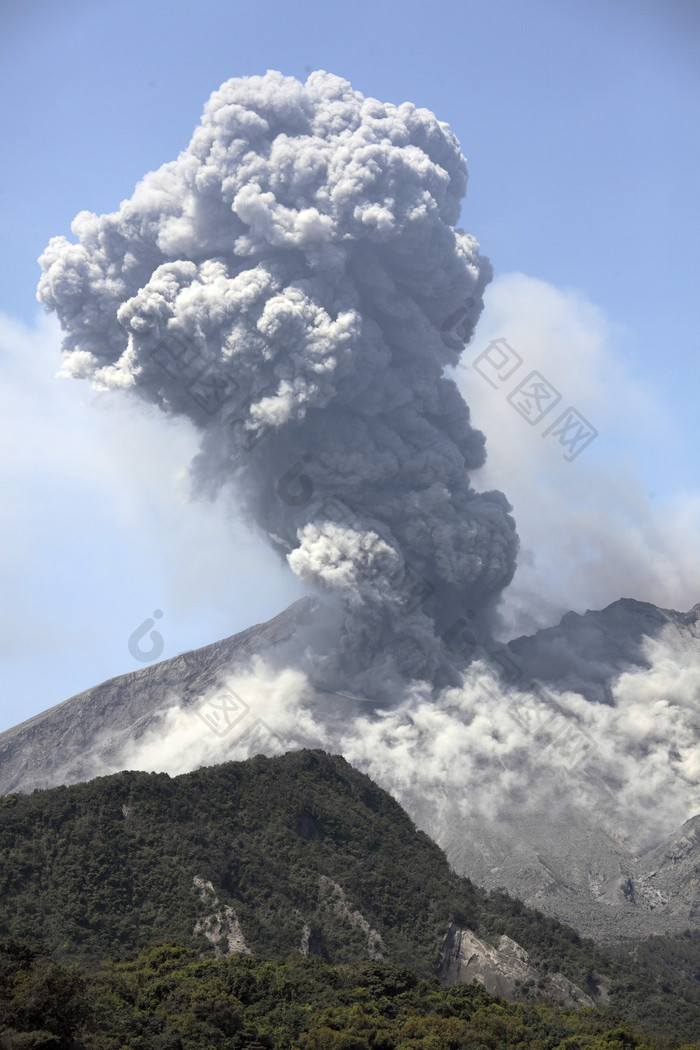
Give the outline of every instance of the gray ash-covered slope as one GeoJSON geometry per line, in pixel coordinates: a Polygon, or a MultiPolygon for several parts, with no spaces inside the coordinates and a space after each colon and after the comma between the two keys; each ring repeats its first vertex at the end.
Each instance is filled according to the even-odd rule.
{"type": "Polygon", "coordinates": [[[649,664],[645,649],[645,641],[669,633],[678,638],[695,639],[700,645],[700,602],[687,613],[658,608],[650,603],[622,598],[600,611],[586,611],[583,615],[568,611],[557,626],[539,630],[533,635],[514,639],[508,646],[525,680],[536,679],[560,691],[569,690],[580,693],[590,700],[609,704],[613,701],[611,685],[620,673],[633,668],[648,668],[649,664]]]}
{"type": "Polygon", "coordinates": [[[680,830],[672,835],[658,847],[645,854],[628,879],[619,887],[626,896],[650,909],[654,909],[667,916],[675,926],[680,927],[686,919],[686,926],[700,926],[700,814],[685,823],[680,830]]]}
{"type": "Polygon", "coordinates": [[[228,668],[247,662],[251,657],[270,649],[280,649],[307,620],[313,603],[311,599],[303,598],[266,623],[255,625],[226,639],[111,679],[80,693],[0,734],[0,795],[79,782],[111,769],[114,757],[120,754],[126,745],[138,739],[158,721],[158,712],[176,697],[183,706],[193,704],[220,681],[220,677],[228,668]]]}
{"type": "Polygon", "coordinates": [[[518,841],[499,835],[498,827],[484,828],[481,839],[455,834],[437,836],[455,870],[489,889],[502,888],[525,903],[576,928],[581,933],[602,942],[673,933],[700,928],[700,815],[693,817],[661,844],[638,855],[597,826],[589,814],[581,811],[575,823],[561,821],[544,812],[540,820],[522,820],[518,841]]]}
{"type": "MultiPolygon", "coordinates": [[[[700,926],[700,816],[694,816],[679,828],[667,825],[668,839],[642,847],[627,839],[624,825],[611,834],[597,812],[584,805],[562,809],[556,803],[563,784],[552,782],[549,805],[516,811],[513,821],[475,827],[466,837],[452,818],[435,835],[456,871],[491,889],[500,887],[533,906],[574,926],[579,931],[600,941],[676,932],[700,926]]],[[[613,687],[624,672],[650,673],[649,641],[663,638],[671,665],[676,654],[679,663],[700,650],[700,603],[685,614],[630,599],[620,599],[601,611],[567,612],[559,625],[514,640],[507,646],[522,675],[518,684],[539,682],[560,694],[569,691],[581,694],[592,704],[614,705],[613,687]]],[[[696,698],[700,721],[700,692],[696,698]]]]}
{"type": "MultiPolygon", "coordinates": [[[[243,664],[255,655],[279,649],[310,622],[314,601],[304,597],[266,623],[255,625],[229,638],[103,682],[0,734],[0,794],[77,782],[102,771],[98,763],[121,753],[124,743],[137,740],[157,719],[157,713],[176,696],[183,705],[192,704],[218,683],[225,670],[243,664]]],[[[668,628],[700,640],[700,604],[686,614],[656,608],[649,604],[622,598],[602,611],[566,614],[559,625],[514,640],[507,646],[523,675],[521,681],[536,679],[559,689],[575,689],[591,700],[609,702],[611,682],[625,669],[648,666],[642,642],[668,628]]]]}

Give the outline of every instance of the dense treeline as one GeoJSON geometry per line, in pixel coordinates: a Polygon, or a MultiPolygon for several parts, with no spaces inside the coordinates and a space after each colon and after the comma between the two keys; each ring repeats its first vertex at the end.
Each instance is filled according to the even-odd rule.
{"type": "Polygon", "coordinates": [[[40,947],[0,941],[0,1050],[37,1050],[50,1047],[60,1050],[355,1050],[551,1050],[659,1050],[664,1047],[692,1046],[643,1034],[606,1010],[555,1010],[545,1002],[510,1004],[485,992],[479,985],[446,987],[395,964],[375,962],[333,966],[313,957],[266,960],[239,955],[217,960],[203,958],[183,945],[164,943],[150,947],[135,960],[104,964],[88,975],[54,962],[40,947]]]}
{"type": "Polygon", "coordinates": [[[654,936],[610,954],[617,963],[616,976],[612,989],[612,998],[616,1008],[627,1018],[653,1030],[674,1032],[700,1041],[700,930],[689,931],[674,937],[654,936]]]}

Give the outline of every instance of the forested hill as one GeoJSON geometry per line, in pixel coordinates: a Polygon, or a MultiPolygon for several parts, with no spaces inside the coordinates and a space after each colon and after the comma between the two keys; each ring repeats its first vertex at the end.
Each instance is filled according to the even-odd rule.
{"type": "Polygon", "coordinates": [[[641,968],[625,955],[615,959],[555,920],[546,918],[502,894],[485,892],[452,872],[441,850],[416,827],[394,799],[341,758],[316,751],[302,751],[271,759],[263,757],[206,768],[172,779],[166,774],[125,772],[81,784],[0,799],[0,935],[10,945],[30,938],[45,944],[60,964],[74,962],[90,972],[104,959],[127,960],[161,940],[176,941],[195,956],[318,957],[329,965],[375,963],[405,967],[426,978],[445,970],[445,935],[479,938],[506,972],[513,952],[529,952],[530,976],[519,981],[517,964],[510,975],[517,996],[531,1001],[571,982],[598,1003],[606,999],[628,1017],[654,1024],[663,1033],[667,1017],[675,1017],[678,1032],[700,1039],[700,983],[693,978],[699,953],[696,939],[668,942],[659,961],[650,948],[641,968]],[[661,972],[667,958],[683,959],[682,975],[661,972]],[[509,957],[497,950],[506,937],[516,943],[509,957]]]}
{"type": "Polygon", "coordinates": [[[207,917],[220,911],[223,932],[226,907],[239,926],[246,947],[254,954],[297,952],[306,939],[308,951],[332,962],[351,962],[375,952],[429,974],[435,972],[442,943],[452,920],[476,930],[514,933],[528,949],[546,925],[553,967],[569,967],[578,979],[581,942],[573,932],[514,904],[495,904],[467,880],[453,875],[441,850],[415,826],[397,802],[340,757],[317,751],[302,751],[271,759],[262,757],[210,767],[172,778],[164,773],[125,772],[70,786],[6,797],[0,801],[0,933],[38,938],[68,961],[89,962],[131,955],[160,938],[174,938],[198,950],[214,950],[203,929],[207,917]],[[357,912],[363,921],[344,916],[337,887],[342,890],[349,915],[357,912]]]}

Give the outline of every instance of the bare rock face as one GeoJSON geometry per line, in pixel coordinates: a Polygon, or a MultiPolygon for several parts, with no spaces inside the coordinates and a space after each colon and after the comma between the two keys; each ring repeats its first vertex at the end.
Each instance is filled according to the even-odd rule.
{"type": "Polygon", "coordinates": [[[593,824],[592,816],[581,813],[576,824],[568,827],[546,812],[539,820],[531,818],[522,822],[520,841],[499,840],[499,828],[484,829],[481,841],[455,835],[451,842],[448,835],[437,837],[455,871],[490,889],[502,889],[545,914],[566,922],[584,935],[603,942],[680,932],[700,926],[700,814],[690,819],[665,842],[638,855],[593,824]]]}
{"type": "Polygon", "coordinates": [[[700,814],[687,821],[677,833],[671,836],[660,846],[644,854],[636,863],[629,878],[622,888],[622,892],[639,902],[640,906],[661,916],[667,928],[671,925],[683,928],[700,925],[700,814]]]}
{"type": "Polygon", "coordinates": [[[495,946],[479,938],[471,930],[462,928],[453,922],[446,935],[440,957],[438,974],[447,984],[470,983],[475,980],[482,984],[489,993],[514,1001],[518,996],[522,986],[529,982],[537,985],[538,991],[557,1006],[595,1006],[594,1001],[585,993],[561,974],[548,974],[544,976],[531,962],[528,952],[509,937],[501,934],[495,946]]]}
{"type": "Polygon", "coordinates": [[[230,905],[221,907],[212,883],[200,876],[194,876],[194,886],[199,891],[201,904],[211,911],[198,920],[194,928],[194,934],[202,933],[207,940],[215,946],[215,953],[217,957],[221,954],[220,944],[225,938],[227,949],[226,954],[251,954],[243,935],[238,918],[230,905]]]}
{"type": "MultiPolygon", "coordinates": [[[[629,838],[623,825],[614,833],[590,804],[559,810],[556,785],[554,781],[540,808],[516,812],[513,822],[465,825],[452,816],[433,833],[456,871],[488,889],[502,889],[531,906],[566,923],[600,942],[678,932],[700,926],[700,859],[697,840],[699,817],[691,819],[662,843],[658,840],[674,826],[655,831],[643,845],[629,838]]],[[[559,625],[510,642],[507,648],[523,676],[518,682],[537,681],[559,693],[569,690],[582,694],[592,705],[612,705],[615,701],[613,686],[624,671],[641,672],[640,682],[649,667],[649,641],[660,639],[667,651],[669,666],[675,666],[674,658],[700,663],[700,604],[683,614],[624,598],[601,611],[565,615],[559,625]]]]}
{"type": "Polygon", "coordinates": [[[359,910],[352,907],[342,887],[322,874],[319,878],[320,903],[332,912],[336,918],[354,928],[359,928],[366,938],[367,955],[369,959],[382,960],[386,957],[386,948],[381,936],[369,923],[359,910]]]}

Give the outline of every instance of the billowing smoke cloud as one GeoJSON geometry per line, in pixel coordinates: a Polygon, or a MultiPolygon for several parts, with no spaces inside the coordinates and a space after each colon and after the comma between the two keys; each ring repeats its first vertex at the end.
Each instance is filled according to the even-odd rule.
{"type": "Polygon", "coordinates": [[[455,227],[466,186],[466,164],[454,135],[427,110],[365,98],[342,79],[318,71],[305,84],[271,71],[263,77],[227,81],[212,97],[186,151],[143,180],[116,213],[100,216],[83,211],[72,224],[79,243],[55,237],[43,255],[39,299],[57,314],[64,330],[65,373],[90,379],[97,388],[124,388],[167,412],[187,416],[202,433],[193,472],[200,491],[213,492],[233,479],[245,496],[248,513],[287,557],[293,570],[320,592],[338,597],[341,642],[329,642],[335,676],[342,667],[358,686],[363,668],[398,666],[407,676],[433,678],[442,664],[437,636],[467,609],[486,633],[500,594],[514,574],[517,539],[507,500],[500,492],[476,493],[468,473],[484,464],[484,436],[470,425],[469,411],[454,383],[442,375],[471,337],[491,271],[472,236],[455,227]]]}

